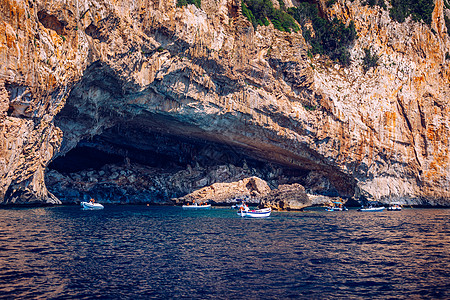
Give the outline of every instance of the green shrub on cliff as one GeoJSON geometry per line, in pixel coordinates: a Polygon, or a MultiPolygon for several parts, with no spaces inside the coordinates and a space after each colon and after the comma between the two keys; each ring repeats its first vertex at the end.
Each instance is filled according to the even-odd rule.
{"type": "Polygon", "coordinates": [[[434,0],[391,0],[392,7],[390,10],[390,14],[391,18],[399,22],[404,22],[407,17],[411,15],[414,21],[418,21],[423,20],[427,24],[431,24],[432,14],[434,7],[434,0]]]}
{"type": "Polygon", "coordinates": [[[186,5],[189,4],[194,4],[196,7],[201,8],[201,0],[177,0],[177,7],[181,7],[186,5]]]}
{"type": "Polygon", "coordinates": [[[290,32],[292,30],[296,32],[299,28],[292,16],[287,13],[285,9],[284,1],[279,1],[280,5],[280,9],[275,9],[271,0],[242,0],[242,13],[253,25],[256,31],[257,26],[265,26],[269,25],[269,21],[273,24],[275,28],[281,31],[290,32]]]}
{"type": "Polygon", "coordinates": [[[245,17],[253,24],[257,24],[257,22],[251,10],[249,10],[243,0],[242,2],[242,12],[245,17]]]}
{"type": "Polygon", "coordinates": [[[331,59],[336,60],[343,65],[348,65],[350,62],[350,54],[347,48],[357,37],[356,29],[352,20],[347,27],[340,19],[334,18],[330,21],[320,16],[317,4],[302,2],[298,7],[290,8],[289,12],[297,22],[302,25],[304,39],[311,45],[311,50],[312,54],[323,54],[329,56],[331,59]],[[305,25],[310,22],[312,23],[314,33],[305,25]]]}
{"type": "Polygon", "coordinates": [[[364,50],[365,55],[363,58],[363,66],[364,72],[367,72],[370,68],[378,66],[378,64],[379,56],[376,54],[372,54],[372,53],[371,49],[367,48],[362,49],[364,50]]]}

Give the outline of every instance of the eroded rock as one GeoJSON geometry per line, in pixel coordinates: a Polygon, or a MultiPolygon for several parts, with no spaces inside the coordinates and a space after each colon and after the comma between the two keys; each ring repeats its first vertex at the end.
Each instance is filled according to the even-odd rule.
{"type": "Polygon", "coordinates": [[[311,205],[312,203],[305,191],[305,189],[302,185],[298,184],[292,184],[290,185],[280,185],[278,188],[271,191],[266,195],[262,198],[260,204],[265,207],[270,207],[276,210],[300,210],[311,205]]]}
{"type": "Polygon", "coordinates": [[[217,203],[231,203],[237,199],[245,199],[249,203],[259,203],[261,198],[270,192],[271,189],[265,181],[257,177],[252,177],[248,178],[245,178],[236,182],[226,183],[215,183],[211,185],[195,191],[183,197],[172,199],[176,203],[190,203],[195,202],[200,203],[202,202],[213,201],[217,203]]]}

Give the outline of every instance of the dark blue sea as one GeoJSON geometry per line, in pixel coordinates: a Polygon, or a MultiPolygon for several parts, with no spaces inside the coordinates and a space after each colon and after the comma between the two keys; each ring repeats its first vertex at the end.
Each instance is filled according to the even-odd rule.
{"type": "Polygon", "coordinates": [[[269,219],[241,219],[232,209],[218,208],[207,211],[184,211],[179,207],[107,206],[102,211],[83,211],[77,206],[0,210],[0,298],[9,299],[229,299],[450,299],[450,209],[405,209],[400,212],[329,212],[314,210],[303,212],[274,212],[269,219]]]}

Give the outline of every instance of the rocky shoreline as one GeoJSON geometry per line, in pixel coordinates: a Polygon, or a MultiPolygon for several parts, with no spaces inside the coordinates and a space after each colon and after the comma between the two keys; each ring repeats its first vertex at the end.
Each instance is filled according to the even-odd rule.
{"type": "MultiPolygon", "coordinates": [[[[64,204],[72,204],[94,198],[99,202],[115,204],[132,204],[179,205],[190,202],[211,202],[217,205],[230,205],[238,199],[245,199],[249,204],[270,206],[278,210],[298,210],[307,206],[321,204],[331,201],[332,197],[322,196],[312,196],[312,201],[308,196],[304,187],[298,183],[288,184],[289,178],[284,175],[282,170],[274,168],[260,169],[248,167],[246,163],[240,167],[231,164],[205,167],[197,165],[193,167],[189,166],[185,169],[179,168],[157,168],[130,162],[126,160],[120,164],[107,164],[98,169],[90,169],[69,173],[60,172],[54,169],[48,170],[45,177],[48,190],[64,204]],[[269,178],[267,182],[259,177],[269,178]]],[[[320,190],[327,191],[328,185],[323,184],[323,180],[317,180],[318,185],[307,185],[310,191],[320,190]]],[[[318,175],[313,178],[319,179],[318,175]]]]}
{"type": "MultiPolygon", "coordinates": [[[[229,206],[243,199],[249,204],[268,207],[280,211],[289,211],[302,210],[307,207],[322,206],[342,198],[338,196],[327,196],[314,193],[322,188],[321,192],[326,192],[321,181],[317,181],[318,186],[305,184],[307,188],[298,183],[282,183],[288,180],[283,177],[283,171],[270,168],[271,172],[264,170],[249,167],[245,164],[241,167],[230,165],[203,167],[197,165],[193,167],[189,166],[185,169],[177,168],[168,169],[152,167],[130,162],[126,160],[120,164],[108,164],[98,169],[90,169],[64,174],[53,169],[46,172],[46,183],[50,192],[64,204],[77,204],[92,197],[101,203],[120,204],[180,205],[195,202],[208,202],[218,206],[229,206]],[[271,177],[267,181],[252,175],[256,173],[262,177],[271,177]],[[223,182],[216,182],[220,178],[223,182]]],[[[348,206],[359,206],[364,197],[344,199],[348,206]]],[[[405,201],[401,204],[412,205],[422,205],[419,203],[410,203],[405,201]]]]}

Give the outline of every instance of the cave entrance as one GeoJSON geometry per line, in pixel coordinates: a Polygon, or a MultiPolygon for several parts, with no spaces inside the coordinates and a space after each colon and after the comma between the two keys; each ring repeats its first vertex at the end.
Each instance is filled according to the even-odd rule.
{"type": "Polygon", "coordinates": [[[155,202],[165,203],[171,198],[181,197],[193,191],[217,182],[235,182],[247,177],[256,176],[266,181],[272,188],[276,188],[279,184],[306,183],[310,170],[294,169],[256,159],[248,155],[241,149],[225,144],[216,143],[209,141],[153,132],[145,132],[121,125],[113,127],[92,138],[80,141],[75,148],[60,157],[55,158],[48,167],[49,171],[46,179],[49,190],[64,202],[72,202],[87,196],[101,200],[116,199],[124,203],[136,203],[145,198],[156,199],[155,202]]]}
{"type": "MultiPolygon", "coordinates": [[[[299,183],[315,192],[330,195],[338,195],[337,190],[347,195],[351,194],[355,183],[303,143],[295,140],[289,140],[272,129],[259,126],[247,114],[228,112],[224,109],[215,112],[215,106],[202,112],[204,102],[171,93],[172,89],[164,86],[158,81],[146,89],[126,81],[109,66],[99,62],[95,62],[85,70],[83,77],[71,91],[64,106],[55,118],[55,125],[63,130],[64,136],[60,151],[49,166],[46,178],[47,187],[58,197],[82,197],[86,194],[95,194],[98,199],[118,197],[122,201],[133,203],[144,197],[151,197],[167,203],[168,199],[181,196],[214,183],[237,181],[246,177],[256,176],[268,182],[270,188],[276,188],[280,184],[299,183]]],[[[176,76],[174,80],[187,86],[191,84],[189,78],[176,76]]]]}

